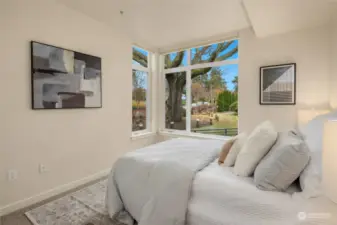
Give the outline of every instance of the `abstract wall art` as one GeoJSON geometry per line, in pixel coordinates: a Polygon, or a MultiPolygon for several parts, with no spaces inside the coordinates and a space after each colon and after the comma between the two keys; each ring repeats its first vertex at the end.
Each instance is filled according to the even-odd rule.
{"type": "Polygon", "coordinates": [[[45,44],[32,41],[31,44],[31,71],[32,93],[32,109],[59,109],[82,108],[102,108],[102,97],[101,82],[102,78],[101,69],[101,58],[45,44]]]}
{"type": "Polygon", "coordinates": [[[296,105],[296,63],[289,63],[291,64],[286,64],[270,66],[265,66],[260,68],[260,105],[296,105]]]}

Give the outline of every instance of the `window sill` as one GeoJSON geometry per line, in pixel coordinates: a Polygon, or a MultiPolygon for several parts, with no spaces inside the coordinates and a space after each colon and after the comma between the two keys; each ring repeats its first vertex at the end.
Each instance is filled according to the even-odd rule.
{"type": "Polygon", "coordinates": [[[131,139],[132,140],[136,140],[145,138],[154,136],[157,134],[154,132],[140,132],[136,134],[132,134],[131,139]]]}
{"type": "Polygon", "coordinates": [[[229,138],[233,138],[231,136],[227,136],[213,135],[206,134],[190,133],[182,131],[164,130],[163,130],[159,132],[159,134],[164,136],[181,137],[186,137],[197,138],[208,139],[223,140],[225,141],[231,139],[229,138]]]}

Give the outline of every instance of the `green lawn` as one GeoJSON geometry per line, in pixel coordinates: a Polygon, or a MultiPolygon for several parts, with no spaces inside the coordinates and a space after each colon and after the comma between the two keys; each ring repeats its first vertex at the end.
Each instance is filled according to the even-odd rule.
{"type": "MultiPolygon", "coordinates": [[[[209,129],[226,128],[237,128],[238,120],[238,116],[234,114],[231,114],[226,112],[224,113],[217,113],[215,114],[219,117],[219,121],[216,121],[215,119],[215,115],[212,117],[213,121],[213,125],[204,126],[197,128],[192,128],[193,131],[194,129],[198,133],[224,135],[224,130],[215,131],[217,130],[209,131],[202,131],[205,130],[209,129]],[[199,130],[201,131],[198,132],[198,129],[199,130]]],[[[235,135],[237,134],[233,131],[229,131],[228,135],[235,135]]],[[[201,118],[199,115],[195,115],[195,118],[201,118]]]]}

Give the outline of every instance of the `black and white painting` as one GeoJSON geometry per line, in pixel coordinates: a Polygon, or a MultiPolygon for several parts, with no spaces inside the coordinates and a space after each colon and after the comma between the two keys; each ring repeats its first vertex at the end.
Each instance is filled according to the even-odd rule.
{"type": "Polygon", "coordinates": [[[36,42],[31,42],[31,52],[32,94],[32,109],[53,109],[76,108],[98,108],[102,107],[101,78],[101,58],[61,48],[36,42]]]}
{"type": "Polygon", "coordinates": [[[291,64],[287,64],[271,66],[261,67],[260,70],[260,105],[296,105],[296,64],[291,62],[291,64]]]}

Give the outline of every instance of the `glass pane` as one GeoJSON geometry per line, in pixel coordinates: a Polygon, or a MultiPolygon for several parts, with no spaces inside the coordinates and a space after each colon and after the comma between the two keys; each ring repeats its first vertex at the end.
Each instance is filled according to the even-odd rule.
{"type": "Polygon", "coordinates": [[[132,65],[133,64],[140,65],[147,68],[148,66],[148,52],[140,48],[134,46],[133,49],[132,65]]]}
{"type": "Polygon", "coordinates": [[[181,72],[177,73],[166,74],[165,77],[165,126],[167,129],[186,130],[186,72],[181,72]]]}
{"type": "Polygon", "coordinates": [[[133,86],[132,95],[132,131],[137,131],[146,129],[146,118],[146,113],[147,85],[147,80],[148,74],[145,72],[141,71],[133,70],[132,77],[133,86]]]}
{"type": "Polygon", "coordinates": [[[206,134],[219,135],[232,136],[237,134],[238,118],[238,110],[237,106],[238,94],[237,95],[238,87],[237,85],[238,67],[236,63],[231,65],[227,65],[216,67],[197,69],[192,70],[191,101],[192,102],[191,109],[191,131],[193,132],[206,134]]]}
{"type": "Polygon", "coordinates": [[[234,59],[238,59],[238,40],[234,40],[232,41],[228,41],[211,45],[194,48],[191,49],[191,63],[192,65],[196,64],[207,63],[217,61],[221,61],[234,59]]]}
{"type": "Polygon", "coordinates": [[[174,68],[184,66],[188,65],[187,64],[187,58],[186,51],[181,51],[183,52],[179,52],[171,53],[167,55],[165,55],[165,69],[174,68]]]}

